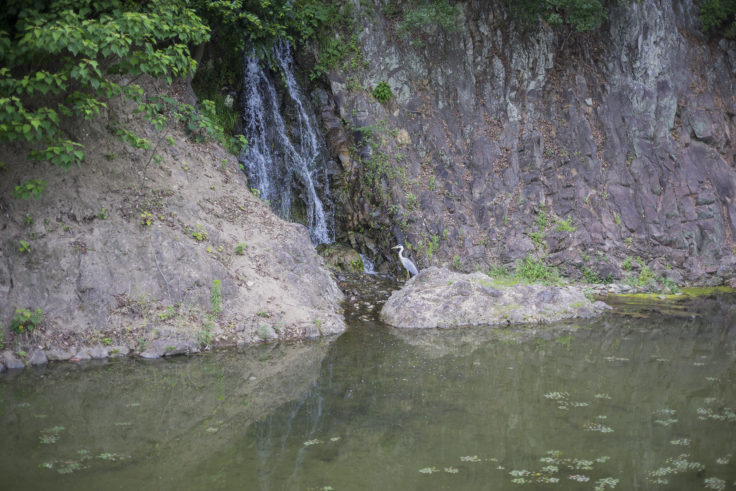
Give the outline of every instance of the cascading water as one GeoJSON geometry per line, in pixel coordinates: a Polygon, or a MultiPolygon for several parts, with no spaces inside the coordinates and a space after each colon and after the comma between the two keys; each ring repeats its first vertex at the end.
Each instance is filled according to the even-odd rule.
{"type": "Polygon", "coordinates": [[[293,199],[295,192],[304,204],[307,224],[313,244],[330,243],[334,241],[334,230],[326,166],[326,150],[321,135],[317,132],[313,114],[307,109],[304,97],[294,75],[289,44],[284,42],[274,47],[274,57],[281,72],[281,77],[286,89],[281,95],[277,90],[273,74],[262,68],[255,56],[249,56],[246,60],[244,72],[244,133],[250,145],[240,158],[248,175],[252,187],[258,190],[262,199],[270,203],[273,209],[286,219],[292,219],[293,199]],[[288,125],[284,116],[288,110],[290,116],[288,125]]]}

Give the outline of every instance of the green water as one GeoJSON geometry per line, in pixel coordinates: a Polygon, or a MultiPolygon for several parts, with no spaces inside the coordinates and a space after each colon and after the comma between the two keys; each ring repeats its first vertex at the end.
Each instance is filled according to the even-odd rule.
{"type": "Polygon", "coordinates": [[[642,307],[638,315],[614,315],[594,321],[563,324],[541,329],[488,329],[399,331],[353,316],[350,330],[335,340],[260,347],[150,363],[130,360],[94,365],[62,364],[0,377],[0,490],[70,489],[199,490],[419,490],[592,489],[616,482],[616,489],[718,489],[721,479],[728,490],[736,488],[736,304],[734,297],[720,296],[684,304],[666,314],[642,307]]]}

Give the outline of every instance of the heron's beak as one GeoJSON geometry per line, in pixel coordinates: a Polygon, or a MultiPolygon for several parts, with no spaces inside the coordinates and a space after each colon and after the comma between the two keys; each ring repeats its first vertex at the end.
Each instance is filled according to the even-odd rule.
{"type": "Polygon", "coordinates": [[[397,249],[401,246],[395,246],[390,249],[397,249]]]}

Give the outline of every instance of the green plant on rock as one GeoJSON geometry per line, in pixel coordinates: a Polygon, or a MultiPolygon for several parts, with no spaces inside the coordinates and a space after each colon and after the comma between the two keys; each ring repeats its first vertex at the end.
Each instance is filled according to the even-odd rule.
{"type": "Polygon", "coordinates": [[[572,219],[568,217],[567,219],[560,220],[557,224],[555,228],[558,232],[575,232],[576,228],[573,224],[572,219]]]}
{"type": "Polygon", "coordinates": [[[559,283],[561,280],[559,272],[556,267],[547,266],[541,258],[537,258],[529,255],[517,264],[516,269],[516,276],[521,280],[532,283],[543,283],[550,284],[559,283]]]}
{"type": "MultiPolygon", "coordinates": [[[[197,240],[199,242],[205,241],[208,240],[208,233],[204,230],[200,224],[197,224],[195,230],[191,231],[191,236],[197,240]]],[[[188,228],[187,231],[188,233],[188,228]]]]}
{"type": "Polygon", "coordinates": [[[204,346],[205,347],[210,345],[214,339],[214,334],[213,332],[215,328],[214,320],[211,316],[207,316],[203,323],[202,327],[197,334],[197,340],[200,346],[204,346]]]}
{"type": "Polygon", "coordinates": [[[10,323],[10,329],[18,333],[22,333],[31,332],[37,328],[43,320],[43,312],[39,307],[33,311],[29,309],[16,309],[15,314],[10,323]]]}
{"type": "Polygon", "coordinates": [[[211,288],[210,295],[211,311],[218,314],[223,311],[222,300],[221,280],[215,279],[211,288]]]}
{"type": "Polygon", "coordinates": [[[567,26],[571,31],[584,32],[597,29],[607,17],[607,11],[602,0],[506,0],[512,16],[525,27],[531,27],[541,20],[551,26],[567,26]]]}
{"type": "MultiPolygon", "coordinates": [[[[21,199],[26,199],[30,197],[37,198],[42,195],[48,183],[42,179],[30,179],[21,184],[14,187],[14,197],[21,199]]],[[[0,128],[0,134],[2,131],[0,128]]]]}
{"type": "Polygon", "coordinates": [[[30,254],[31,252],[31,248],[29,243],[21,239],[20,241],[19,239],[19,252],[24,253],[30,254]]]}
{"type": "Polygon", "coordinates": [[[140,213],[140,222],[144,227],[148,227],[151,226],[153,219],[153,215],[150,211],[145,211],[140,213]]]}
{"type": "Polygon", "coordinates": [[[388,83],[384,81],[380,81],[376,86],[373,91],[373,95],[375,99],[382,103],[388,102],[393,96],[393,93],[388,83]]]}
{"type": "Polygon", "coordinates": [[[416,2],[403,12],[403,19],[399,24],[398,31],[403,34],[409,34],[418,30],[423,30],[435,26],[439,27],[448,32],[452,32],[457,30],[457,22],[459,15],[459,7],[451,4],[446,0],[425,1],[416,2]]]}
{"type": "Polygon", "coordinates": [[[426,255],[427,259],[431,261],[432,258],[435,252],[438,250],[439,246],[438,241],[439,243],[439,236],[435,234],[429,242],[428,240],[426,251],[426,255]]]}
{"type": "Polygon", "coordinates": [[[265,324],[262,324],[257,328],[256,333],[261,340],[267,340],[270,334],[270,330],[269,326],[265,324]]]}

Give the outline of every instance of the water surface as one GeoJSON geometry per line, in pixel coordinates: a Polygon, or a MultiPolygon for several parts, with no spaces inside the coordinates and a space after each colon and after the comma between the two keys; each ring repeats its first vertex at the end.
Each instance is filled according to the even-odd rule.
{"type": "Polygon", "coordinates": [[[266,346],[149,363],[127,360],[95,365],[63,364],[0,377],[0,472],[3,489],[113,489],[158,490],[173,489],[334,490],[547,489],[698,489],[736,486],[736,314],[733,297],[719,296],[679,305],[663,314],[640,305],[634,315],[613,315],[597,320],[530,329],[393,330],[353,311],[350,330],[335,340],[266,346]]]}

